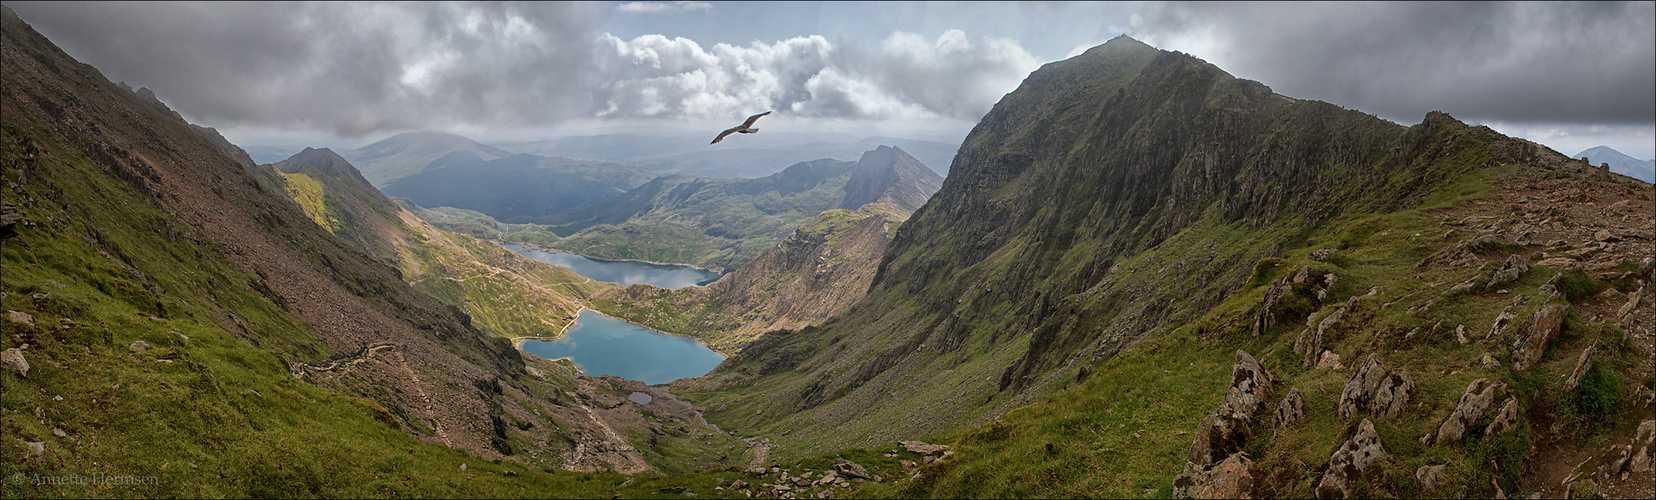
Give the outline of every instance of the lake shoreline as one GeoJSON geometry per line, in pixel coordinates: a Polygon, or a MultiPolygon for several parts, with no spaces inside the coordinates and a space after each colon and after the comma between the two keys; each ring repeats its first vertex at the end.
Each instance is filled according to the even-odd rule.
{"type": "MultiPolygon", "coordinates": [[[[527,336],[510,338],[515,349],[524,354],[554,361],[561,359],[569,359],[577,368],[579,374],[591,376],[583,365],[573,355],[550,358],[525,349],[526,341],[553,342],[568,338],[574,333],[575,327],[580,325],[580,320],[583,315],[589,312],[608,320],[627,325],[640,331],[668,337],[685,339],[694,342],[698,348],[718,357],[719,363],[730,357],[723,353],[712,349],[703,340],[693,336],[657,331],[646,326],[622,319],[609,316],[593,308],[583,307],[576,314],[575,320],[570,322],[557,336],[527,336]]],[[[588,342],[590,338],[584,336],[582,342],[588,342]]],[[[555,347],[552,353],[562,354],[555,347]]],[[[588,360],[602,364],[609,364],[596,360],[588,360]]],[[[708,370],[716,367],[718,363],[714,363],[708,370]]],[[[648,385],[660,385],[651,384],[647,381],[642,380],[648,385]]],[[[623,379],[629,377],[621,375],[623,379]]]]}

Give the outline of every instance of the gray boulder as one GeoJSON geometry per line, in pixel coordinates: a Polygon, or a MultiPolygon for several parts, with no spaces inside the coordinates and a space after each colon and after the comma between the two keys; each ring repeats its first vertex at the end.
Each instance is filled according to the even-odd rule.
{"type": "Polygon", "coordinates": [[[1573,371],[1566,381],[1564,387],[1564,392],[1569,392],[1574,390],[1579,385],[1580,381],[1592,367],[1594,362],[1593,358],[1596,351],[1595,346],[1590,346],[1583,350],[1573,371]]]}
{"type": "Polygon", "coordinates": [[[1279,432],[1288,425],[1304,419],[1305,414],[1302,394],[1298,388],[1293,388],[1280,402],[1273,416],[1272,425],[1274,433],[1279,432]]]}
{"type": "Polygon", "coordinates": [[[6,369],[15,373],[21,377],[26,377],[30,367],[21,350],[17,348],[10,348],[0,353],[0,365],[6,369]]]}
{"type": "Polygon", "coordinates": [[[34,324],[32,316],[23,312],[12,310],[8,310],[8,318],[10,322],[24,324],[30,326],[34,326],[34,324]]]}
{"type": "Polygon", "coordinates": [[[1512,397],[1508,397],[1503,403],[1495,418],[1485,430],[1484,435],[1489,436],[1501,434],[1509,431],[1515,428],[1519,422],[1519,410],[1517,400],[1512,397]]]}
{"type": "Polygon", "coordinates": [[[866,469],[860,465],[842,458],[836,458],[834,466],[834,471],[837,475],[856,478],[871,479],[872,475],[868,473],[866,469]]]}
{"type": "Polygon", "coordinates": [[[1218,462],[1243,449],[1251,432],[1252,417],[1259,407],[1270,395],[1273,386],[1271,376],[1261,368],[1256,359],[1244,351],[1238,350],[1232,376],[1233,380],[1227,392],[1225,400],[1216,410],[1208,415],[1199,423],[1195,438],[1187,454],[1189,461],[1204,467],[1218,462]]]}
{"type": "Polygon", "coordinates": [[[1390,371],[1384,366],[1377,352],[1370,355],[1342,391],[1339,407],[1340,418],[1347,420],[1353,419],[1360,411],[1370,413],[1383,420],[1392,418],[1398,415],[1407,403],[1409,391],[1413,388],[1413,381],[1404,373],[1390,371]]]}
{"type": "Polygon", "coordinates": [[[1433,466],[1423,466],[1417,469],[1415,476],[1422,486],[1423,490],[1428,492],[1434,489],[1441,483],[1446,465],[1437,465],[1433,466]]]}
{"type": "Polygon", "coordinates": [[[1358,425],[1358,432],[1331,456],[1327,470],[1315,489],[1315,495],[1319,498],[1350,498],[1352,485],[1372,462],[1386,454],[1371,420],[1365,419],[1358,425]]]}
{"type": "Polygon", "coordinates": [[[1489,290],[1495,289],[1499,286],[1516,281],[1521,277],[1523,273],[1529,270],[1529,261],[1527,257],[1522,254],[1512,254],[1505,262],[1501,268],[1494,273],[1490,281],[1485,288],[1489,290]]]}
{"type": "Polygon", "coordinates": [[[1252,475],[1253,463],[1244,453],[1235,453],[1212,467],[1203,467],[1187,462],[1184,471],[1174,479],[1173,498],[1208,499],[1250,499],[1254,480],[1252,475]]]}
{"type": "Polygon", "coordinates": [[[1431,444],[1439,444],[1458,441],[1463,438],[1468,427],[1479,420],[1492,405],[1496,398],[1507,391],[1507,387],[1504,383],[1481,378],[1472,382],[1466,389],[1453,412],[1438,429],[1431,444]]]}

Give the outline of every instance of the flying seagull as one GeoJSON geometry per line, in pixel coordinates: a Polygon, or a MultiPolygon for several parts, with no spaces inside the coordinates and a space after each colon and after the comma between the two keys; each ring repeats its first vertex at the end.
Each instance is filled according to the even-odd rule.
{"type": "Polygon", "coordinates": [[[710,144],[715,144],[719,142],[727,136],[733,133],[738,133],[749,134],[758,132],[758,128],[751,128],[758,119],[771,113],[771,111],[750,116],[742,125],[725,130],[718,135],[710,144]]]}

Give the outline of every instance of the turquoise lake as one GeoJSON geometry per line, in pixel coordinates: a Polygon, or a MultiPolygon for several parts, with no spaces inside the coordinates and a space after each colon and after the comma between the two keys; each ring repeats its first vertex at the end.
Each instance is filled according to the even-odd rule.
{"type": "Polygon", "coordinates": [[[589,376],[613,375],[654,385],[682,378],[691,378],[705,375],[726,358],[695,339],[659,333],[624,321],[608,317],[591,310],[584,310],[580,314],[576,325],[561,338],[553,341],[526,341],[521,344],[524,351],[547,359],[570,358],[589,376]]]}
{"type": "Polygon", "coordinates": [[[563,252],[548,252],[526,248],[518,244],[501,243],[507,248],[527,257],[544,262],[565,267],[594,280],[618,283],[624,286],[643,283],[669,289],[708,284],[718,279],[721,274],[685,266],[654,264],[631,261],[606,261],[594,260],[578,254],[563,252]]]}

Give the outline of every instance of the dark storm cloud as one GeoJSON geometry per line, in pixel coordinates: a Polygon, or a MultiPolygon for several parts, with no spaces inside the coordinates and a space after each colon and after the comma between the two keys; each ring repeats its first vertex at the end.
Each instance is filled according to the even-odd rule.
{"type": "Polygon", "coordinates": [[[1284,95],[1328,101],[1395,119],[1416,120],[1430,110],[1445,110],[1461,118],[1514,122],[1649,124],[1656,118],[1656,3],[1493,3],[1340,3],[1320,4],[1185,3],[1152,5],[1132,21],[1133,36],[1162,48],[1188,51],[1244,78],[1260,80],[1284,95]]]}
{"type": "Polygon", "coordinates": [[[356,136],[380,130],[434,127],[458,121],[511,125],[542,123],[582,113],[592,105],[584,89],[598,6],[572,3],[528,4],[193,3],[53,3],[9,3],[29,23],[78,59],[98,67],[110,79],[153,88],[171,106],[195,120],[215,126],[255,125],[315,128],[356,136]]]}

